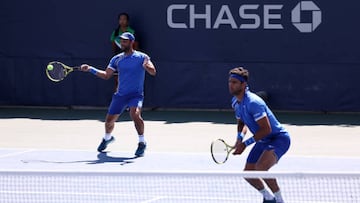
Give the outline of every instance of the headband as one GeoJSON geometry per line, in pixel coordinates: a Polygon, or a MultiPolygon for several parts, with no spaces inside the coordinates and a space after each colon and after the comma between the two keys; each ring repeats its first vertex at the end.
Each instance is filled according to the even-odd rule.
{"type": "Polygon", "coordinates": [[[236,79],[242,82],[246,82],[245,78],[237,74],[232,74],[234,73],[230,74],[230,76],[228,76],[236,79]]]}

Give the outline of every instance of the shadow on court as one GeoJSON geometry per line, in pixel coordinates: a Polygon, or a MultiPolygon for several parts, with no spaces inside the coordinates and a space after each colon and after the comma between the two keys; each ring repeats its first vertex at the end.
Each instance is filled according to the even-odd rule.
{"type": "Polygon", "coordinates": [[[108,152],[102,152],[97,155],[97,159],[93,160],[72,161],[55,161],[39,159],[27,160],[20,160],[24,163],[42,163],[61,164],[68,164],[83,163],[92,165],[93,164],[98,164],[115,163],[119,163],[120,165],[124,165],[134,163],[134,160],[138,158],[139,157],[118,157],[110,156],[109,157],[108,152]]]}
{"type": "Polygon", "coordinates": [[[137,157],[116,157],[110,156],[106,153],[108,152],[102,152],[97,155],[97,160],[90,161],[86,161],[88,165],[89,164],[96,164],[113,163],[119,163],[121,165],[129,164],[135,162],[132,160],[139,158],[137,157]]]}
{"type": "MultiPolygon", "coordinates": [[[[47,120],[98,120],[104,122],[104,119],[107,112],[105,109],[99,110],[69,109],[50,109],[38,108],[40,109],[32,108],[0,108],[0,119],[23,118],[47,120]]],[[[201,122],[205,122],[227,124],[236,124],[234,113],[230,110],[220,111],[186,110],[183,111],[179,110],[152,111],[144,109],[143,116],[146,121],[163,121],[167,124],[176,123],[201,122]]],[[[314,125],[339,125],[351,127],[360,125],[360,113],[314,113],[292,112],[274,112],[281,123],[300,126],[305,125],[309,126],[314,125]]],[[[131,121],[128,112],[124,112],[118,121],[131,121]]]]}

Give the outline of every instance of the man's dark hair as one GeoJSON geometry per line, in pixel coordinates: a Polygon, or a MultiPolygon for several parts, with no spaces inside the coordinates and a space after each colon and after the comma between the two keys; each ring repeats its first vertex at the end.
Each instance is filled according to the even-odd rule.
{"type": "Polygon", "coordinates": [[[242,67],[238,67],[234,68],[229,71],[229,75],[232,74],[234,74],[242,76],[246,81],[247,82],[249,77],[249,73],[247,69],[245,69],[242,67]]]}

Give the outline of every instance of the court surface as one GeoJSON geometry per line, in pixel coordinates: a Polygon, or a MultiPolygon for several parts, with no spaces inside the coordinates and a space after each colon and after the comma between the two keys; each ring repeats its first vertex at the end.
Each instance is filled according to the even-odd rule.
{"type": "MultiPolygon", "coordinates": [[[[224,111],[145,111],[143,115],[145,122],[145,134],[148,145],[145,157],[135,158],[134,153],[137,142],[136,132],[126,112],[116,124],[114,132],[117,141],[109,145],[107,153],[97,153],[96,149],[103,135],[105,110],[85,110],[10,108],[0,108],[0,122],[1,136],[0,149],[1,171],[27,171],[102,172],[169,172],[173,171],[202,172],[238,172],[243,168],[248,150],[242,156],[231,156],[226,164],[216,165],[211,159],[209,150],[211,141],[221,137],[231,144],[234,140],[236,135],[235,119],[232,112],[224,111]]],[[[276,112],[279,119],[289,131],[292,137],[292,144],[289,151],[271,171],[297,172],[316,171],[339,172],[345,171],[360,172],[360,150],[358,146],[360,142],[360,120],[358,114],[320,114],[288,113],[276,112]]],[[[171,196],[171,201],[165,195],[163,199],[158,196],[139,199],[129,199],[125,202],[239,202],[234,199],[204,199],[200,200],[198,195],[183,197],[171,196]]],[[[251,188],[245,182],[244,188],[251,188]]]]}

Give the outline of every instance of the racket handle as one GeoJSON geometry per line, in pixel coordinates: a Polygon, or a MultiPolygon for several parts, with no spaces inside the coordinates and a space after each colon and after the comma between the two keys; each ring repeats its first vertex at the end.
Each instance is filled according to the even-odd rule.
{"type": "Polygon", "coordinates": [[[72,68],[75,70],[81,70],[81,66],[76,66],[72,68]]]}

